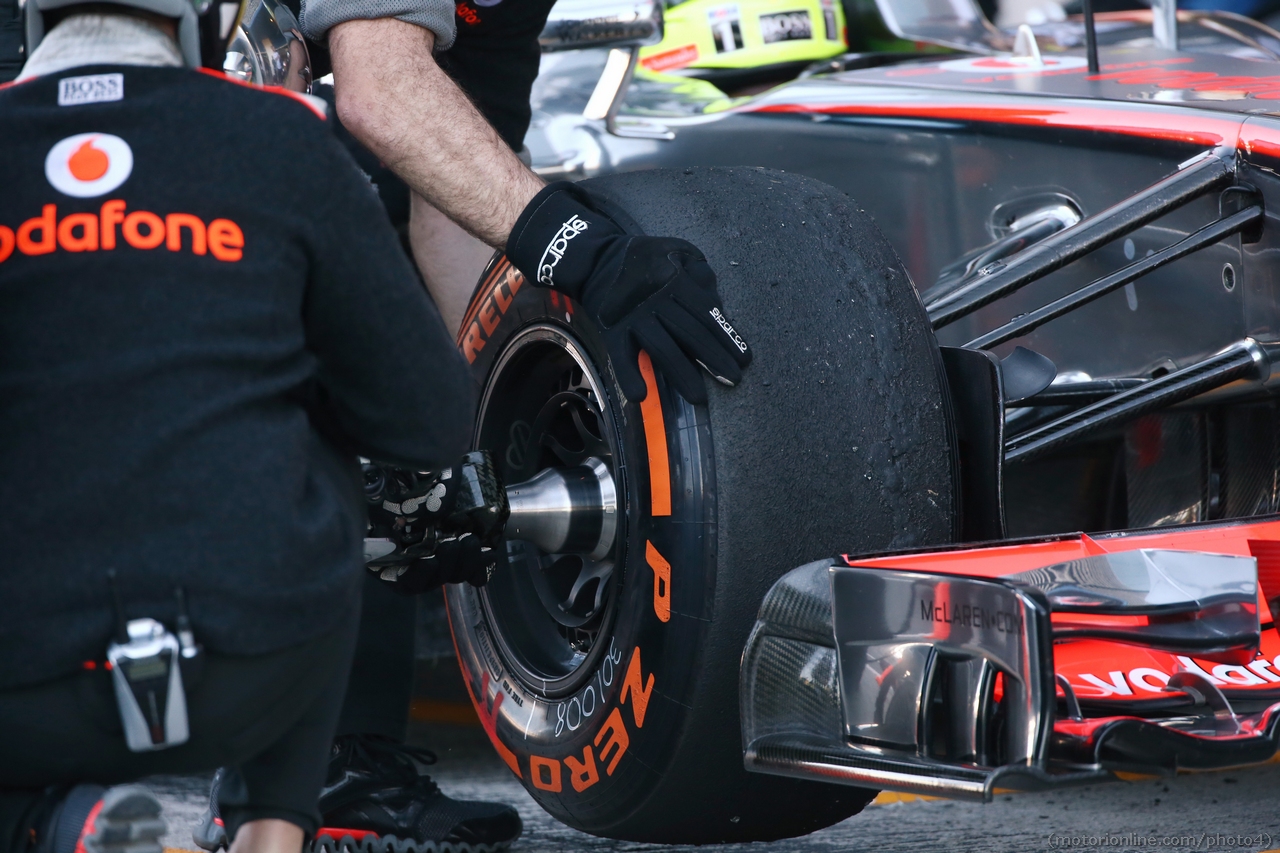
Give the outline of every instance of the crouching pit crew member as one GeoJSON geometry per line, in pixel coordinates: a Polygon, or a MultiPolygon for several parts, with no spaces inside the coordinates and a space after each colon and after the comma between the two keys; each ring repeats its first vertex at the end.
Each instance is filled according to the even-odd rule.
{"type": "MultiPolygon", "coordinates": [[[[480,4],[450,0],[407,0],[393,8],[373,0],[307,0],[291,4],[309,38],[314,77],[334,71],[338,115],[359,143],[354,151],[381,191],[394,221],[408,214],[387,173],[388,166],[411,190],[412,216],[405,226],[417,265],[451,332],[457,332],[479,274],[494,248],[505,248],[530,281],[554,286],[578,300],[608,331],[617,373],[629,398],[638,401],[646,394],[635,360],[642,345],[678,391],[696,403],[706,399],[698,364],[726,382],[736,382],[751,354],[721,311],[713,274],[698,250],[684,241],[631,236],[597,199],[564,183],[548,189],[517,157],[530,121],[529,94],[539,66],[539,40],[552,0],[480,4]],[[547,275],[538,271],[545,250],[554,245],[559,258],[547,275]],[[577,223],[568,242],[558,233],[568,221],[577,223]]],[[[368,833],[465,850],[506,848],[522,831],[519,816],[509,805],[452,799],[429,778],[422,765],[436,760],[429,752],[405,745],[413,677],[414,601],[394,594],[410,585],[385,583],[368,574],[356,653],[320,807],[325,826],[336,839],[368,833]]],[[[213,852],[226,843],[217,821],[218,779],[214,782],[209,809],[195,835],[196,843],[213,852]]]]}
{"type": "Polygon", "coordinates": [[[123,784],[147,774],[198,772],[226,766],[219,803],[233,851],[296,851],[321,824],[317,806],[352,656],[362,581],[366,504],[358,456],[412,469],[440,469],[455,463],[465,449],[473,404],[471,380],[432,302],[417,282],[373,191],[329,129],[319,105],[237,84],[199,68],[220,66],[239,5],[213,2],[203,16],[185,0],[123,0],[82,6],[62,0],[27,0],[33,51],[19,81],[0,92],[0,507],[0,851],[160,851],[159,807],[144,788],[123,784]]]}

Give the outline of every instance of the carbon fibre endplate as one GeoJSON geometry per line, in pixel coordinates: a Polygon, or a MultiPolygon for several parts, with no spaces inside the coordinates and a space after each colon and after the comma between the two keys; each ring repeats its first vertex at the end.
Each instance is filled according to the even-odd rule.
{"type": "Polygon", "coordinates": [[[1003,581],[851,567],[829,560],[809,564],[784,576],[766,598],[744,655],[741,698],[746,767],[755,771],[937,795],[990,799],[995,787],[1030,788],[1108,778],[1103,770],[1062,775],[1048,773],[1048,748],[1053,718],[1054,684],[1048,603],[1037,590],[1003,581]],[[994,727],[996,682],[1000,690],[1002,725],[994,727]]]}

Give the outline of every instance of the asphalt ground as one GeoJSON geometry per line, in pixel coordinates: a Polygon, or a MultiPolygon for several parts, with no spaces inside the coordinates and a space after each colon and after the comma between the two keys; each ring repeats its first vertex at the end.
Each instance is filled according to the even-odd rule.
{"type": "MultiPolygon", "coordinates": [[[[512,851],[531,853],[668,851],[672,853],[849,853],[927,853],[944,849],[998,853],[1063,849],[1119,851],[1184,850],[1264,851],[1280,849],[1280,764],[1225,772],[1189,774],[1163,779],[1142,779],[1047,793],[1002,796],[988,804],[884,796],[862,814],[807,837],[769,843],[715,847],[667,847],[596,838],[563,826],[540,809],[495,755],[477,726],[415,723],[410,740],[435,750],[441,758],[431,773],[446,793],[459,798],[498,800],[514,804],[525,822],[525,833],[512,851]]],[[[191,830],[207,801],[208,777],[158,777],[147,781],[163,799],[170,828],[165,847],[192,850],[191,830]]]]}
{"type": "MultiPolygon", "coordinates": [[[[990,804],[924,799],[884,794],[861,814],[838,825],[802,838],[769,843],[715,847],[670,847],[622,842],[589,836],[562,825],[538,806],[492,750],[472,709],[456,665],[440,599],[426,595],[420,600],[416,644],[418,659],[410,742],[435,750],[440,760],[429,772],[445,792],[453,797],[508,802],[519,810],[526,829],[512,853],[632,853],[664,851],[671,853],[918,853],[959,850],[975,853],[1018,853],[1055,850],[1148,851],[1168,849],[1206,851],[1280,851],[1280,763],[1225,772],[1181,775],[1165,779],[1140,779],[1048,793],[1002,796],[990,804]]],[[[207,804],[208,777],[167,777],[147,780],[163,799],[170,830],[163,843],[171,849],[196,850],[190,833],[207,804]]]]}

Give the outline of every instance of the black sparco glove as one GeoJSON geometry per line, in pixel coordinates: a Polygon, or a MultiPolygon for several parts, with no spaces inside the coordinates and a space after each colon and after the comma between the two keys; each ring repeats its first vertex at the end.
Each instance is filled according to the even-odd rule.
{"type": "Polygon", "coordinates": [[[488,455],[481,452],[468,453],[458,466],[435,472],[418,472],[365,462],[363,466],[366,498],[369,505],[369,527],[364,544],[366,564],[399,593],[411,595],[429,591],[447,583],[466,583],[483,587],[507,557],[502,537],[508,512],[505,491],[488,455]]]}
{"type": "Polygon", "coordinates": [[[500,561],[505,563],[506,553],[504,548],[483,547],[478,536],[467,532],[457,536],[449,536],[436,541],[433,554],[393,566],[379,568],[379,578],[390,583],[395,592],[405,595],[416,595],[434,590],[445,584],[466,583],[476,587],[484,586],[498,569],[500,561]]]}
{"type": "Polygon", "coordinates": [[[628,399],[638,403],[648,395],[637,361],[641,347],[684,398],[696,404],[706,402],[707,395],[694,361],[725,385],[735,385],[751,360],[751,351],[723,312],[714,274],[702,253],[688,241],[666,237],[632,236],[604,211],[606,204],[570,182],[556,182],[545,187],[525,208],[512,231],[506,247],[507,256],[529,281],[561,291],[581,303],[600,327],[622,390],[628,399]]]}

